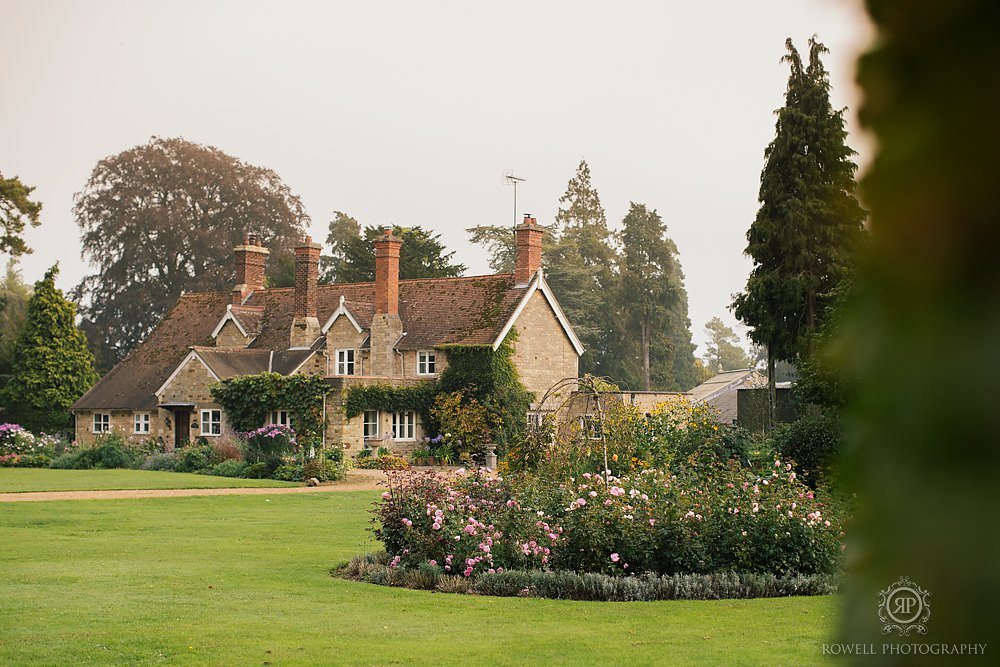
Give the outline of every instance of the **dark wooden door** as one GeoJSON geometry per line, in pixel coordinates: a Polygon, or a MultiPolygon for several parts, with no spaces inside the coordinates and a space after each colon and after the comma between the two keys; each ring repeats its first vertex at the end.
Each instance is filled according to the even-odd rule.
{"type": "Polygon", "coordinates": [[[184,410],[175,411],[175,421],[174,444],[175,449],[183,447],[188,444],[190,437],[190,420],[191,412],[184,410]]]}

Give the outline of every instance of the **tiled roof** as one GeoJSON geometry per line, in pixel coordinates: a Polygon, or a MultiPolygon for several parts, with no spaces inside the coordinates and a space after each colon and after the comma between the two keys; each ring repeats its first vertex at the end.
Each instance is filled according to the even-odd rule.
{"type": "Polygon", "coordinates": [[[75,409],[150,409],[158,405],[154,393],[189,352],[192,345],[202,345],[211,342],[211,333],[223,315],[231,298],[229,293],[193,293],[183,295],[148,337],[71,407],[75,409]]]}
{"type": "MultiPolygon", "coordinates": [[[[289,373],[300,365],[313,350],[288,350],[289,333],[293,316],[293,287],[255,291],[243,306],[232,306],[232,313],[248,333],[258,334],[248,349],[225,350],[212,347],[211,333],[224,315],[231,300],[231,292],[185,294],[146,340],[71,407],[75,409],[150,409],[158,404],[154,393],[194,346],[220,378],[267,370],[269,361],[274,372],[289,373]]],[[[426,349],[450,344],[487,345],[494,342],[526,293],[526,288],[515,288],[512,274],[485,276],[399,281],[399,312],[406,334],[397,346],[401,350],[426,349]]],[[[346,307],[362,328],[369,329],[374,312],[374,282],[318,286],[318,319],[322,325],[336,311],[343,296],[346,307]]]]}
{"type": "Polygon", "coordinates": [[[252,336],[256,335],[260,333],[262,320],[264,312],[263,308],[244,305],[232,305],[231,310],[233,316],[247,333],[252,336]]]}

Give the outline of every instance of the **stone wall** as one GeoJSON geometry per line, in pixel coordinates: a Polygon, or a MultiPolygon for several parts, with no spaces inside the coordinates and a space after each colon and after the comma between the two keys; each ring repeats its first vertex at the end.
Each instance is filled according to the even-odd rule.
{"type": "Polygon", "coordinates": [[[93,443],[98,435],[93,432],[93,416],[95,412],[99,413],[110,414],[110,430],[121,433],[125,438],[131,441],[143,441],[151,438],[158,439],[169,445],[173,443],[173,435],[172,424],[169,419],[170,411],[155,409],[147,410],[109,410],[79,411],[75,413],[75,439],[78,443],[88,445],[93,443]],[[134,416],[136,412],[147,412],[150,416],[150,433],[134,434],[134,416]]]}
{"type": "MultiPolygon", "coordinates": [[[[330,379],[333,389],[327,397],[326,413],[327,417],[326,440],[327,444],[342,443],[348,456],[353,456],[364,447],[364,429],[363,414],[347,419],[344,412],[344,403],[347,392],[351,387],[390,383],[396,386],[415,386],[424,382],[411,379],[395,379],[364,377],[351,378],[339,377],[330,379]]],[[[398,441],[392,440],[382,443],[396,453],[407,454],[420,442],[424,435],[422,420],[418,412],[416,416],[415,439],[411,441],[398,441]]],[[[380,434],[391,433],[392,412],[380,411],[380,434]]]]}
{"type": "Polygon", "coordinates": [[[233,321],[229,320],[223,326],[215,340],[215,346],[219,348],[244,348],[249,344],[250,339],[244,336],[233,321]]]}
{"type": "Polygon", "coordinates": [[[540,400],[546,391],[561,379],[578,376],[579,356],[541,291],[536,291],[520,314],[514,325],[519,335],[514,347],[513,360],[518,370],[522,382],[527,389],[535,394],[536,400],[540,400]]]}

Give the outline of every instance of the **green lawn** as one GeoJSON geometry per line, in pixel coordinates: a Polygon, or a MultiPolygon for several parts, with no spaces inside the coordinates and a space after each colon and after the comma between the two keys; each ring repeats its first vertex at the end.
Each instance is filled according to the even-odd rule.
{"type": "Polygon", "coordinates": [[[232,478],[184,473],[120,469],[104,470],[64,470],[29,468],[4,468],[0,469],[0,493],[21,492],[56,491],[147,489],[175,489],[302,486],[298,483],[267,480],[232,478]]]}
{"type": "Polygon", "coordinates": [[[330,578],[328,569],[354,554],[378,548],[366,532],[367,509],[377,492],[4,503],[0,511],[0,664],[23,665],[89,664],[320,665],[416,664],[421,665],[759,664],[790,665],[822,663],[821,643],[832,639],[839,600],[833,597],[640,603],[599,603],[461,596],[380,587],[330,578]]]}

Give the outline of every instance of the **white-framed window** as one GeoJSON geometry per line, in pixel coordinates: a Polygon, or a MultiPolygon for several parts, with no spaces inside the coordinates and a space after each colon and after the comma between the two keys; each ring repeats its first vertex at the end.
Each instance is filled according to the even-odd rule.
{"type": "Polygon", "coordinates": [[[433,351],[418,351],[417,356],[417,373],[421,375],[432,375],[436,373],[436,353],[433,351]]]}
{"type": "Polygon", "coordinates": [[[393,412],[392,425],[393,436],[395,440],[415,440],[415,411],[393,412]]]}
{"type": "Polygon", "coordinates": [[[134,427],[133,434],[150,434],[150,413],[146,412],[136,412],[133,414],[134,420],[134,427]]]}
{"type": "Polygon", "coordinates": [[[275,424],[285,426],[290,426],[291,424],[289,412],[286,410],[274,410],[276,411],[271,411],[269,424],[275,424]]]}
{"type": "Polygon", "coordinates": [[[603,435],[602,424],[599,416],[595,415],[584,415],[581,419],[581,429],[586,438],[594,440],[602,439],[603,435]]]}
{"type": "Polygon", "coordinates": [[[363,431],[365,439],[378,438],[380,434],[379,421],[380,414],[378,410],[366,410],[364,413],[363,431]]]}
{"type": "Polygon", "coordinates": [[[221,435],[221,410],[215,409],[200,410],[200,435],[205,436],[216,436],[221,435]]]}
{"type": "Polygon", "coordinates": [[[110,432],[110,413],[93,413],[93,433],[103,433],[110,432]]]}
{"type": "Polygon", "coordinates": [[[336,375],[355,375],[355,349],[338,349],[336,352],[336,375]]]}

